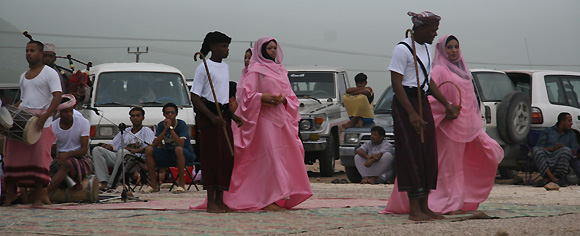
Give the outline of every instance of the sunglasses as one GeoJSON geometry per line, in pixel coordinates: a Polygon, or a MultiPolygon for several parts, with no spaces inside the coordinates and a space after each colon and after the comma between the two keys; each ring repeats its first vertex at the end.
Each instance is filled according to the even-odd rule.
{"type": "Polygon", "coordinates": [[[167,111],[163,113],[167,115],[173,114],[176,114],[178,112],[174,111],[167,111]]]}

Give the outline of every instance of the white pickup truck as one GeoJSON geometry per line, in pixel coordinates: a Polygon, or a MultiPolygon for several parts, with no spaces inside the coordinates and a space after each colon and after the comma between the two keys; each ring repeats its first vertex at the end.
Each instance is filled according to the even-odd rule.
{"type": "Polygon", "coordinates": [[[302,118],[299,124],[299,132],[305,151],[305,164],[313,164],[317,159],[319,163],[321,176],[327,177],[333,176],[335,167],[335,162],[339,157],[338,152],[340,132],[340,125],[348,121],[348,116],[342,102],[342,96],[346,93],[346,88],[350,87],[347,75],[345,70],[339,67],[319,66],[312,66],[308,67],[287,67],[289,80],[293,90],[297,96],[300,102],[300,111],[302,118]]]}
{"type": "Polygon", "coordinates": [[[94,82],[88,102],[82,104],[81,114],[89,120],[91,125],[90,140],[91,148],[99,143],[110,143],[118,131],[118,125],[123,122],[130,127],[129,112],[132,107],[139,106],[145,110],[144,126],[154,129],[157,123],[165,119],[162,113],[162,106],[170,102],[174,103],[179,107],[178,119],[184,120],[188,124],[193,145],[193,134],[195,134],[195,116],[184,76],[179,70],[171,66],[151,63],[111,63],[93,66],[89,75],[94,82]]]}

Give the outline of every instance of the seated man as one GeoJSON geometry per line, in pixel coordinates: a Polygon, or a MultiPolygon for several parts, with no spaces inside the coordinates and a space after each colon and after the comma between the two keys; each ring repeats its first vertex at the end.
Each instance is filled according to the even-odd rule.
{"type": "Polygon", "coordinates": [[[52,128],[57,139],[53,147],[53,160],[50,167],[51,181],[48,187],[48,194],[49,199],[61,185],[65,179],[67,175],[71,177],[76,184],[74,188],[80,188],[83,178],[92,173],[92,161],[87,154],[88,153],[90,126],[89,121],[83,117],[78,115],[74,115],[73,107],[76,103],[75,97],[70,94],[64,94],[61,103],[58,108],[61,117],[53,121],[52,128]]]}
{"type": "Polygon", "coordinates": [[[162,109],[165,120],[158,123],[156,131],[155,138],[150,146],[146,147],[145,153],[151,186],[144,191],[149,192],[159,192],[159,184],[157,181],[157,175],[155,171],[155,166],[168,167],[177,167],[178,173],[178,186],[174,193],[181,193],[185,192],[184,172],[185,168],[185,163],[190,163],[194,161],[195,155],[190,140],[187,124],[182,120],[176,119],[178,112],[177,106],[173,103],[167,103],[162,109]]]}
{"type": "Polygon", "coordinates": [[[575,134],[571,129],[572,123],[572,118],[570,114],[565,112],[563,112],[558,115],[557,122],[554,126],[546,128],[542,131],[538,139],[535,147],[533,147],[532,152],[533,157],[539,172],[542,176],[544,178],[536,183],[536,186],[543,187],[548,183],[553,182],[557,184],[561,187],[566,187],[567,183],[563,179],[568,173],[570,162],[574,153],[579,146],[575,134]]]}
{"type": "Polygon", "coordinates": [[[94,163],[95,174],[100,183],[100,189],[103,190],[114,187],[113,183],[116,176],[122,163],[123,157],[137,157],[145,160],[144,151],[145,153],[145,147],[152,143],[154,138],[154,133],[151,129],[143,127],[142,123],[144,119],[145,111],[139,107],[133,107],[129,113],[132,127],[127,127],[123,133],[123,137],[121,137],[121,132],[117,133],[111,144],[103,144],[94,148],[92,152],[94,163]],[[112,172],[109,176],[109,168],[112,168],[112,172]]]}
{"type": "Polygon", "coordinates": [[[385,130],[379,126],[374,126],[371,130],[371,140],[366,142],[358,148],[355,157],[355,164],[359,172],[363,178],[360,184],[370,184],[383,183],[394,178],[394,162],[392,145],[384,139],[385,137],[385,130]]]}
{"type": "Polygon", "coordinates": [[[346,89],[346,93],[343,97],[344,105],[347,111],[350,121],[342,125],[343,129],[349,128],[354,126],[361,127],[364,123],[368,123],[372,122],[374,118],[373,105],[374,96],[372,88],[366,87],[367,83],[367,77],[364,73],[360,73],[355,76],[356,87],[346,89]]]}

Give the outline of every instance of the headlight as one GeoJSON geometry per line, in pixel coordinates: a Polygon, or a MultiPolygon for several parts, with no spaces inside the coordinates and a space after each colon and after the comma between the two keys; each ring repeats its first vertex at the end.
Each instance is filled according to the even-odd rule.
{"type": "Polygon", "coordinates": [[[300,123],[300,130],[311,130],[312,126],[312,124],[311,120],[301,120],[300,123]]]}
{"type": "Polygon", "coordinates": [[[359,141],[359,135],[355,133],[350,133],[352,134],[345,134],[344,138],[344,142],[350,144],[357,144],[359,141]]]}

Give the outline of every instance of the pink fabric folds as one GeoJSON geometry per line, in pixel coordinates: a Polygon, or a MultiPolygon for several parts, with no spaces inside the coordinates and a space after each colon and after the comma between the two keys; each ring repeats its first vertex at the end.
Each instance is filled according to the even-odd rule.
{"type": "MultiPolygon", "coordinates": [[[[430,96],[429,101],[431,105],[436,127],[436,131],[438,155],[438,171],[437,188],[429,194],[429,207],[434,211],[442,214],[459,210],[476,210],[480,203],[486,200],[493,186],[498,164],[503,158],[504,152],[500,145],[486,134],[482,127],[482,121],[470,75],[466,80],[465,74],[452,72],[451,67],[456,67],[456,71],[468,71],[466,67],[458,68],[456,63],[449,61],[445,49],[445,44],[449,35],[440,39],[436,47],[436,57],[432,74],[432,79],[437,85],[445,81],[451,81],[457,85],[461,91],[462,108],[459,117],[454,120],[445,120],[445,109],[437,100],[430,96]],[[448,60],[443,64],[441,60],[448,60]]],[[[383,213],[409,214],[409,202],[405,192],[398,192],[397,180],[394,189],[383,213]]],[[[453,84],[445,84],[439,88],[447,99],[454,104],[459,104],[459,93],[453,84]]],[[[461,53],[459,53],[460,57],[457,61],[464,65],[461,53]]]]}
{"type": "MultiPolygon", "coordinates": [[[[269,37],[263,37],[256,42],[248,71],[246,75],[238,84],[236,96],[239,106],[235,114],[242,118],[244,123],[240,128],[234,130],[234,143],[235,149],[233,173],[229,191],[224,193],[224,201],[230,208],[238,210],[258,211],[270,204],[275,203],[284,208],[290,209],[311,197],[312,193],[304,162],[304,150],[298,135],[298,123],[301,118],[299,111],[299,102],[290,85],[285,68],[281,65],[282,53],[279,44],[276,62],[264,58],[261,54],[261,45],[273,39],[269,37]],[[262,94],[266,92],[277,95],[283,95],[287,100],[287,105],[281,104],[275,106],[263,105],[261,101],[262,94]]],[[[206,208],[204,203],[199,206],[191,208],[206,208]]]]}

